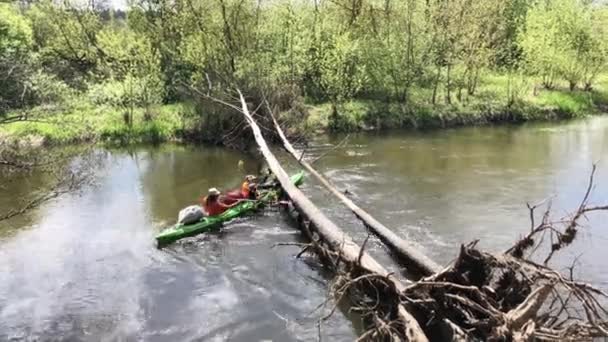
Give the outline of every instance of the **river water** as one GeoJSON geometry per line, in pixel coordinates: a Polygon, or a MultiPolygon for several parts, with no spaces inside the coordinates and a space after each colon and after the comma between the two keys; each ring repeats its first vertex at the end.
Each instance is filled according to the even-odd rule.
{"type": "MultiPolygon", "coordinates": [[[[220,148],[166,146],[107,151],[96,182],[78,194],[66,194],[19,218],[0,223],[0,340],[142,341],[300,341],[316,340],[319,332],[325,341],[353,340],[359,332],[359,320],[342,307],[317,330],[317,319],[331,310],[332,303],[318,309],[327,296],[328,277],[312,258],[294,258],[300,248],[276,244],[301,242],[298,231],[283,213],[271,209],[226,225],[220,232],[200,235],[159,250],[155,247],[153,235],[174,222],[180,208],[195,202],[201,192],[210,187],[235,188],[244,174],[236,165],[242,159],[248,172],[256,172],[260,159],[220,148]]],[[[466,128],[427,132],[388,132],[350,135],[341,147],[330,148],[343,140],[344,136],[322,137],[310,143],[303,158],[312,159],[324,155],[315,165],[361,206],[443,265],[454,258],[460,245],[479,238],[479,245],[494,252],[506,249],[530,227],[525,203],[552,198],[554,215],[559,218],[575,207],[585,191],[592,163],[599,163],[592,203],[608,203],[608,118],[599,117],[561,124],[466,128]]],[[[590,215],[575,245],[557,256],[553,264],[559,269],[578,259],[577,275],[601,287],[608,288],[606,213],[590,215]]],[[[339,225],[361,243],[367,235],[364,228],[310,177],[302,189],[339,225]]],[[[1,210],[9,208],[42,179],[2,179],[0,193],[1,210]]],[[[400,271],[379,242],[373,240],[368,250],[391,270],[400,271]]],[[[283,153],[278,153],[290,172],[298,169],[283,153]]]]}

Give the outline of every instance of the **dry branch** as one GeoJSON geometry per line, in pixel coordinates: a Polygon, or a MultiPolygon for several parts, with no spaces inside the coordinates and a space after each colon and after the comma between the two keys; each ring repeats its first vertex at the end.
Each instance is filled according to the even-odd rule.
{"type": "Polygon", "coordinates": [[[534,212],[540,205],[528,206],[532,231],[502,255],[495,255],[477,250],[472,246],[461,246],[461,252],[454,264],[442,271],[408,287],[404,294],[408,301],[418,306],[419,312],[432,322],[429,326],[435,326],[449,336],[456,336],[454,332],[465,332],[468,337],[496,341],[508,340],[521,341],[544,340],[590,340],[595,337],[608,337],[608,311],[603,306],[608,298],[608,294],[590,285],[573,280],[572,265],[568,276],[564,276],[544,264],[539,264],[525,257],[525,251],[529,249],[535,250],[546,241],[535,236],[548,232],[556,237],[550,246],[550,252],[544,260],[548,261],[555,251],[570,245],[576,236],[578,221],[585,213],[608,209],[608,205],[589,206],[588,202],[593,183],[594,166],[585,194],[575,213],[566,219],[551,221],[549,203],[540,223],[536,224],[534,212]]]}
{"type": "Polygon", "coordinates": [[[534,206],[528,205],[531,227],[530,232],[519,240],[505,252],[518,258],[524,258],[524,254],[531,249],[532,251],[528,256],[529,259],[542,243],[544,239],[544,234],[550,234],[553,242],[547,255],[544,259],[543,264],[547,265],[555,253],[573,242],[577,235],[580,226],[579,221],[586,214],[592,212],[608,210],[608,205],[589,206],[589,197],[593,188],[596,169],[596,165],[593,165],[585,193],[575,212],[569,217],[553,221],[550,219],[551,202],[548,202],[540,223],[535,224],[535,210],[538,209],[543,202],[534,206]]]}

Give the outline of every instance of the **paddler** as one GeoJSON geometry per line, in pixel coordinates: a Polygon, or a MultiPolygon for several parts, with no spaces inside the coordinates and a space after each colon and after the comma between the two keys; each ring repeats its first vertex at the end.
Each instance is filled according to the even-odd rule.
{"type": "Polygon", "coordinates": [[[220,198],[221,193],[218,189],[214,188],[208,189],[208,195],[202,199],[201,205],[205,210],[208,216],[213,216],[218,215],[233,207],[238,204],[240,200],[235,201],[234,203],[228,204],[223,203],[221,197],[220,198]]]}
{"type": "Polygon", "coordinates": [[[226,199],[228,203],[230,203],[235,200],[240,199],[248,199],[255,200],[257,196],[257,190],[256,177],[252,175],[247,175],[239,188],[235,190],[229,191],[226,195],[226,199]]]}
{"type": "Polygon", "coordinates": [[[242,198],[251,199],[255,199],[256,197],[257,184],[255,183],[256,177],[252,175],[247,175],[244,180],[244,181],[241,186],[241,194],[242,198]]]}

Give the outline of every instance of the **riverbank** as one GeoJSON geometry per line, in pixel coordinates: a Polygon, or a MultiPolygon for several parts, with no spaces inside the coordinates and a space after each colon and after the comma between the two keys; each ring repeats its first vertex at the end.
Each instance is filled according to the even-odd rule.
{"type": "MultiPolygon", "coordinates": [[[[360,130],[401,128],[430,129],[508,123],[520,123],[532,121],[556,121],[608,113],[608,75],[604,75],[598,79],[596,87],[589,91],[578,90],[570,91],[565,84],[558,83],[553,90],[536,88],[532,79],[523,77],[516,81],[508,79],[507,75],[493,75],[483,79],[478,92],[473,95],[461,95],[459,101],[456,94],[450,104],[440,103],[432,105],[429,100],[432,96],[432,89],[417,89],[410,94],[410,99],[407,105],[371,99],[361,100],[351,100],[337,107],[337,113],[333,113],[332,105],[327,103],[309,105],[308,127],[318,130],[331,130],[345,132],[360,130]],[[506,90],[513,86],[512,92],[506,90]]],[[[446,94],[439,91],[437,96],[442,102],[446,94]]]]}
{"type": "Polygon", "coordinates": [[[189,125],[183,114],[186,110],[184,104],[174,104],[151,107],[147,109],[139,108],[133,110],[132,124],[129,124],[130,119],[126,119],[124,109],[108,106],[96,106],[86,103],[75,105],[70,105],[68,109],[62,109],[53,114],[44,113],[45,108],[40,107],[33,110],[33,114],[27,115],[33,119],[15,122],[0,127],[0,133],[8,140],[27,142],[44,145],[62,145],[85,142],[108,142],[122,144],[126,143],[159,142],[173,140],[183,128],[189,125]]]}
{"type": "MultiPolygon", "coordinates": [[[[354,99],[338,105],[334,113],[332,103],[324,102],[318,103],[304,100],[300,110],[304,112],[305,119],[301,120],[288,112],[281,114],[283,121],[295,123],[289,129],[294,133],[310,135],[321,132],[349,132],[363,130],[404,128],[419,129],[433,129],[466,126],[537,121],[553,121],[569,119],[608,112],[608,75],[602,75],[592,91],[570,90],[560,83],[554,90],[535,89],[529,79],[516,84],[519,88],[513,91],[510,102],[507,82],[514,82],[505,76],[494,76],[483,79],[478,92],[473,95],[455,95],[451,104],[431,104],[428,100],[431,96],[431,89],[418,89],[412,91],[407,105],[374,99],[354,99]]],[[[84,142],[95,142],[123,145],[137,143],[158,143],[172,141],[199,142],[217,144],[226,144],[226,132],[232,132],[230,138],[234,138],[236,126],[241,122],[236,113],[220,108],[209,109],[187,102],[138,108],[131,110],[105,105],[94,105],[85,100],[54,111],[44,107],[34,108],[28,116],[33,120],[0,125],[0,135],[6,141],[16,141],[45,146],[70,144],[84,142]]],[[[446,94],[439,92],[437,97],[443,100],[446,94]]]]}

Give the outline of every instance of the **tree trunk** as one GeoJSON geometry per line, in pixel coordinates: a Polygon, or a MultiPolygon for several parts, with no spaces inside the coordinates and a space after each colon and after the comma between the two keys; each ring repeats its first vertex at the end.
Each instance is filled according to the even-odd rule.
{"type": "Polygon", "coordinates": [[[395,254],[411,263],[405,266],[414,268],[424,276],[427,276],[439,272],[441,267],[398,236],[390,229],[385,226],[365,211],[359,207],[331,184],[331,182],[318,172],[307,162],[301,158],[285,136],[276,119],[272,116],[275,127],[283,143],[284,147],[306,170],[316,177],[319,182],[335,196],[354,213],[357,218],[361,220],[364,224],[384,241],[393,251],[395,254]]]}
{"type": "MultiPolygon", "coordinates": [[[[404,284],[393,274],[389,272],[366,252],[362,250],[352,239],[330,220],[290,181],[289,177],[276,158],[269,149],[258,126],[249,112],[244,97],[239,91],[243,114],[252,130],[256,141],[269,167],[280,183],[285,192],[291,200],[298,211],[309,220],[317,233],[335,251],[339,251],[340,258],[346,262],[359,265],[366,273],[378,275],[385,278],[398,292],[402,292],[405,288],[404,284]]],[[[399,304],[397,309],[399,317],[405,325],[405,334],[408,341],[428,342],[428,339],[418,323],[413,316],[407,312],[403,304],[399,304]]]]}
{"type": "Polygon", "coordinates": [[[434,85],[432,96],[432,103],[433,105],[436,104],[436,99],[439,82],[441,70],[441,66],[439,65],[437,65],[437,71],[435,80],[434,85]]]}
{"type": "Polygon", "coordinates": [[[446,79],[446,102],[447,104],[451,104],[451,77],[451,65],[449,62],[447,66],[446,79]]]}

